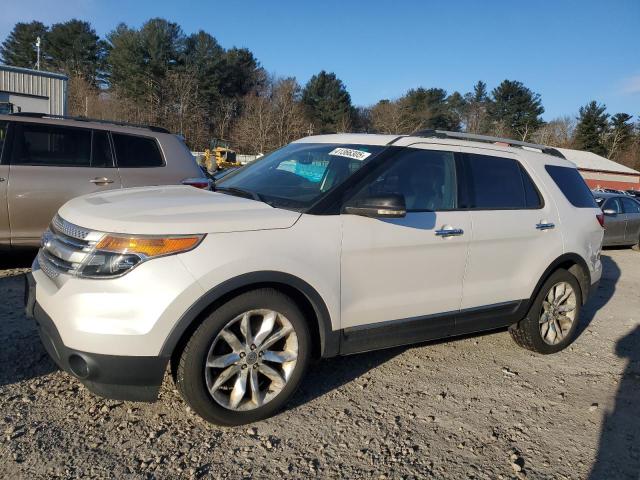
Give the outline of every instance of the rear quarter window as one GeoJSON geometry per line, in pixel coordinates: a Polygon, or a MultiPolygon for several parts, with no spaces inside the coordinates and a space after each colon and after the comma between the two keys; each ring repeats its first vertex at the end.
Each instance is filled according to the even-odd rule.
{"type": "Polygon", "coordinates": [[[116,133],[112,133],[112,136],[115,149],[117,164],[119,168],[145,168],[160,167],[164,166],[164,160],[156,139],[151,137],[138,136],[116,133]]]}
{"type": "Polygon", "coordinates": [[[577,208],[597,208],[598,206],[592,193],[577,169],[573,168],[553,165],[546,165],[545,169],[570,203],[577,208]]]}

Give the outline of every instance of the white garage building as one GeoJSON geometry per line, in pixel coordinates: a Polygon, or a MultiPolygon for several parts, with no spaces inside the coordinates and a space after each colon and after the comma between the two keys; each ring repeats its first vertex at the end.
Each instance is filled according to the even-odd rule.
{"type": "Polygon", "coordinates": [[[53,115],[66,115],[67,85],[68,79],[65,75],[4,65],[0,65],[0,104],[5,108],[12,108],[14,112],[35,112],[53,115]]]}

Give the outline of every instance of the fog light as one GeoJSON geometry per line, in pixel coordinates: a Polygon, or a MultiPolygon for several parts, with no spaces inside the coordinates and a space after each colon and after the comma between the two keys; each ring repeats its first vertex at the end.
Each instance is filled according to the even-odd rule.
{"type": "Polygon", "coordinates": [[[74,354],[70,356],[68,361],[70,369],[74,375],[79,378],[84,379],[89,376],[89,368],[87,363],[80,355],[74,354]]]}

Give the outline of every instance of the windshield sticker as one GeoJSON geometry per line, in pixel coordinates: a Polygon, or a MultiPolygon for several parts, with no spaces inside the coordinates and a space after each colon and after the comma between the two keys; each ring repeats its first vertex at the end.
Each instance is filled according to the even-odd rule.
{"type": "Polygon", "coordinates": [[[346,148],[335,148],[333,151],[329,152],[329,155],[340,156],[362,161],[371,155],[371,153],[359,150],[352,149],[346,148]]]}

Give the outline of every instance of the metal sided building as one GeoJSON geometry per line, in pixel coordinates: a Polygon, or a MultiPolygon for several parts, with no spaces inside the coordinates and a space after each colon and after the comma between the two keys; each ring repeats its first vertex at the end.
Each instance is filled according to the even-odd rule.
{"type": "Polygon", "coordinates": [[[611,160],[590,152],[561,148],[557,148],[567,159],[575,164],[583,177],[590,188],[609,188],[623,190],[633,189],[634,190],[640,190],[640,172],[611,160]]]}
{"type": "Polygon", "coordinates": [[[12,107],[14,112],[34,112],[55,115],[66,115],[67,93],[67,87],[68,77],[62,74],[41,71],[4,65],[0,65],[0,105],[12,107]]]}

